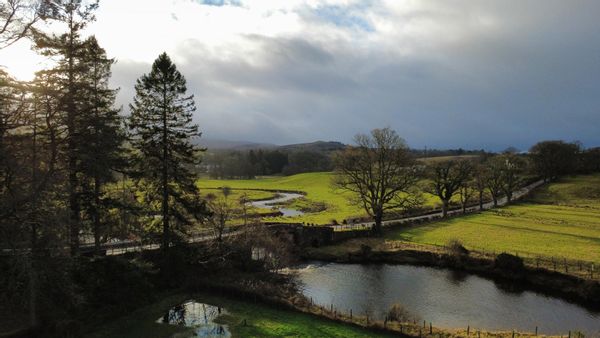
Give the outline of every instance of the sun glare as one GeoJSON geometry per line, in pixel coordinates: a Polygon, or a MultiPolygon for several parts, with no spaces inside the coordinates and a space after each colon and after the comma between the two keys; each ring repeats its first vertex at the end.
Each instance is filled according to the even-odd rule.
{"type": "Polygon", "coordinates": [[[41,70],[47,62],[45,58],[31,51],[31,42],[25,39],[22,39],[16,44],[4,49],[0,50],[0,66],[16,79],[23,81],[28,81],[33,79],[35,75],[35,72],[41,70]]]}

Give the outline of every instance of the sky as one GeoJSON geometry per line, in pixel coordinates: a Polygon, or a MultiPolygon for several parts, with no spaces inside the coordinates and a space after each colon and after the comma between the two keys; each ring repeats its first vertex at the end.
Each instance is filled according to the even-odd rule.
{"type": "MultiPolygon", "coordinates": [[[[524,151],[537,141],[551,139],[582,142],[587,148],[600,145],[600,0],[520,0],[380,0],[101,0],[95,21],[85,31],[94,34],[110,56],[117,59],[111,84],[120,88],[118,104],[123,105],[125,114],[134,94],[133,87],[136,79],[149,71],[152,61],[163,51],[167,52],[188,81],[188,91],[195,96],[197,108],[194,119],[207,138],[285,144],[330,139],[351,144],[354,134],[369,132],[372,128],[392,127],[414,148],[455,148],[499,150],[512,146],[524,151]]],[[[30,51],[27,40],[0,51],[0,63],[17,77],[27,79],[44,61],[30,51]]]]}

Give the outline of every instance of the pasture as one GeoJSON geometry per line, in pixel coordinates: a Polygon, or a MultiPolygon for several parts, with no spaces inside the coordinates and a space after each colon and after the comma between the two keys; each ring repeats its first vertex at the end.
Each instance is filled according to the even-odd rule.
{"type": "Polygon", "coordinates": [[[305,199],[296,203],[308,204],[315,203],[324,204],[325,209],[317,212],[310,212],[304,215],[296,217],[277,217],[267,219],[271,221],[302,222],[323,224],[331,222],[332,219],[341,220],[348,217],[356,217],[364,215],[364,211],[361,209],[348,203],[347,194],[343,192],[334,190],[330,185],[332,173],[324,172],[320,173],[308,173],[289,176],[260,178],[251,180],[199,180],[198,185],[201,189],[222,187],[227,186],[235,190],[242,189],[256,190],[261,189],[274,191],[278,190],[297,191],[305,193],[305,199]]]}
{"type": "Polygon", "coordinates": [[[600,262],[600,175],[590,175],[566,178],[540,188],[524,201],[517,204],[476,214],[415,226],[399,228],[388,232],[385,236],[386,240],[397,240],[436,245],[444,245],[453,239],[458,239],[468,248],[488,251],[518,253],[525,255],[539,255],[596,262],[600,262]]]}
{"type": "MultiPolygon", "coordinates": [[[[281,190],[305,192],[305,198],[293,202],[289,207],[307,210],[305,215],[294,217],[274,217],[266,219],[267,221],[302,222],[320,224],[329,224],[333,220],[340,222],[345,219],[366,216],[365,210],[349,202],[350,193],[332,187],[331,180],[334,174],[330,172],[320,172],[316,173],[306,173],[289,176],[268,177],[249,180],[229,180],[201,179],[197,183],[203,194],[212,189],[226,186],[231,188],[238,194],[242,189],[255,190],[267,190],[274,191],[281,190]]],[[[435,196],[424,194],[424,205],[428,207],[439,207],[439,201],[435,196]]]]}

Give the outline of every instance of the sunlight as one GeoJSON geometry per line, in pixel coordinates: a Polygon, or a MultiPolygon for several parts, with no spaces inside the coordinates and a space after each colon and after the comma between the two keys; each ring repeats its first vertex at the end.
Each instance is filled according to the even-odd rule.
{"type": "Polygon", "coordinates": [[[35,53],[31,49],[31,42],[23,39],[11,47],[0,50],[0,66],[4,68],[8,73],[18,80],[25,81],[29,81],[33,79],[36,71],[43,69],[45,64],[47,64],[46,58],[35,53]]]}

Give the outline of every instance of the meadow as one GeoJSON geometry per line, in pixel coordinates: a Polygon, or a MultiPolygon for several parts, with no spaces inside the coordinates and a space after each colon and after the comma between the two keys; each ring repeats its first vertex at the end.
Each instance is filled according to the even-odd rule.
{"type": "MultiPolygon", "coordinates": [[[[270,221],[293,222],[301,222],[319,224],[329,224],[334,220],[341,222],[345,219],[367,216],[362,208],[350,203],[351,194],[332,187],[331,180],[334,174],[330,172],[319,172],[317,173],[306,173],[289,176],[281,176],[260,178],[249,180],[229,180],[201,179],[197,183],[201,191],[228,186],[238,193],[240,189],[277,191],[275,190],[299,191],[305,193],[305,198],[292,203],[291,207],[297,207],[301,209],[313,209],[317,211],[307,213],[301,216],[293,217],[273,217],[264,220],[270,221]]],[[[425,206],[432,207],[439,207],[439,200],[431,195],[425,194],[425,206]]]]}
{"type": "Polygon", "coordinates": [[[422,225],[397,228],[386,233],[385,239],[407,241],[424,244],[443,245],[454,239],[460,240],[466,248],[489,251],[517,253],[524,255],[537,255],[589,261],[600,263],[600,175],[590,175],[565,178],[558,182],[541,187],[521,203],[476,214],[458,217],[422,225]]]}

